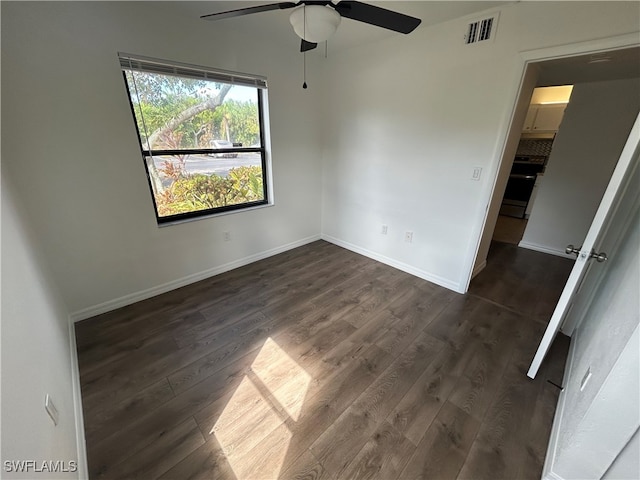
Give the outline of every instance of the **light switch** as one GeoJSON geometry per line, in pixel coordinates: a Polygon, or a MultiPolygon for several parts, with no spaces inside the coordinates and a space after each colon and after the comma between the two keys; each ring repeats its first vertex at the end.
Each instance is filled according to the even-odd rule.
{"type": "Polygon", "coordinates": [[[479,181],[481,176],[482,170],[482,168],[480,167],[474,167],[471,180],[479,181]]]}

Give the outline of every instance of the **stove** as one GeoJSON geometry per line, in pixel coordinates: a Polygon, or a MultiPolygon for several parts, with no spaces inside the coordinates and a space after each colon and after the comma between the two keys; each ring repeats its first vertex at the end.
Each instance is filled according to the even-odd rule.
{"type": "Polygon", "coordinates": [[[500,214],[520,218],[525,218],[527,208],[538,176],[544,172],[545,165],[548,157],[541,155],[524,156],[520,155],[515,157],[509,178],[507,184],[500,211],[500,214]]]}

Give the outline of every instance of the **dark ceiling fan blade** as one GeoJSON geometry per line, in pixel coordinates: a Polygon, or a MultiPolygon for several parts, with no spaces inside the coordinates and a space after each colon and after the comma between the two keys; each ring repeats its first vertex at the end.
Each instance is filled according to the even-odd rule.
{"type": "Polygon", "coordinates": [[[303,39],[301,41],[300,52],[305,52],[316,48],[317,47],[317,43],[309,42],[303,39]]]}
{"type": "Polygon", "coordinates": [[[283,9],[288,9],[296,7],[298,4],[294,2],[279,2],[281,3],[268,4],[222,12],[200,16],[201,19],[212,20],[218,20],[230,18],[268,11],[283,9]]]}
{"type": "Polygon", "coordinates": [[[341,16],[395,31],[407,34],[411,32],[421,23],[420,19],[396,12],[372,5],[356,1],[342,1],[333,6],[341,16]]]}

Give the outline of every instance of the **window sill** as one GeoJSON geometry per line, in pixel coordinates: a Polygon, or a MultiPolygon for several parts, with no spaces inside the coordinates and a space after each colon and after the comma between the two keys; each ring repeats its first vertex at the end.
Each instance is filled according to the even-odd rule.
{"type": "Polygon", "coordinates": [[[187,223],[204,220],[229,215],[233,215],[240,214],[244,212],[252,211],[260,209],[272,207],[275,205],[272,201],[268,203],[240,209],[208,214],[200,216],[188,218],[165,222],[157,224],[158,227],[161,228],[172,226],[180,224],[187,223]]]}

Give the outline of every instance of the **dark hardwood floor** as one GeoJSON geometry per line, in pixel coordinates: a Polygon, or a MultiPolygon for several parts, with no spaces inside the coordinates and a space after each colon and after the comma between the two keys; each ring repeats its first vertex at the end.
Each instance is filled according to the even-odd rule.
{"type": "Polygon", "coordinates": [[[90,478],[325,479],[539,479],[559,391],[549,380],[561,384],[569,340],[559,335],[536,380],[527,379],[526,372],[572,262],[494,242],[487,267],[473,282],[469,293],[462,296],[331,244],[319,241],[168,293],[76,324],[76,331],[90,478]]]}
{"type": "Polygon", "coordinates": [[[528,221],[528,219],[517,218],[504,215],[499,215],[496,222],[493,234],[492,239],[497,242],[507,243],[517,245],[522,240],[528,221]]]}

